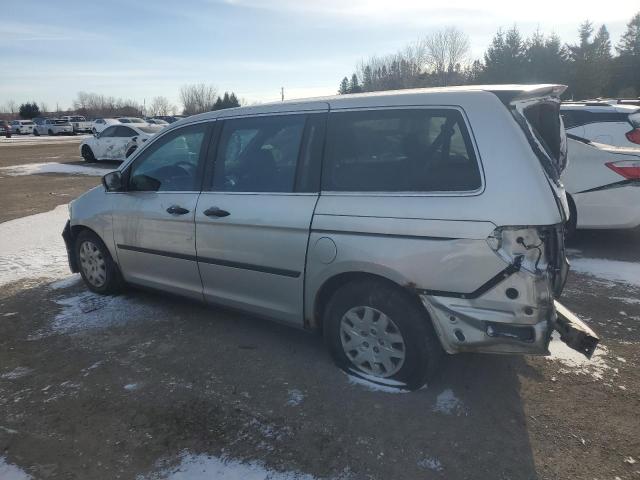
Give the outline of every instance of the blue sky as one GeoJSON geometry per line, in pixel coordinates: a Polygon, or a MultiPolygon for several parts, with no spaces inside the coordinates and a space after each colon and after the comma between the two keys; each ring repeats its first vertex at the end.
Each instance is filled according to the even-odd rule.
{"type": "Polygon", "coordinates": [[[180,85],[202,82],[215,85],[222,91],[231,89],[251,103],[279,99],[280,86],[284,86],[286,98],[294,98],[335,93],[340,79],[351,72],[360,60],[374,54],[391,53],[430,31],[452,24],[466,32],[472,41],[472,57],[480,57],[497,29],[517,25],[525,35],[535,30],[558,33],[565,42],[576,42],[578,24],[585,19],[607,24],[615,44],[629,19],[640,9],[637,0],[617,0],[605,2],[539,0],[530,4],[515,1],[473,0],[434,2],[427,0],[181,0],[101,0],[21,0],[3,5],[0,17],[0,107],[11,99],[19,103],[32,100],[67,109],[79,90],[149,102],[154,96],[164,95],[177,105],[180,85]]]}

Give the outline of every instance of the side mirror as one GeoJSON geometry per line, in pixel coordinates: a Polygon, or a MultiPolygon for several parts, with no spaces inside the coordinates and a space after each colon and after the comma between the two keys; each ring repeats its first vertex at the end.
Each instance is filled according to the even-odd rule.
{"type": "Polygon", "coordinates": [[[104,187],[107,192],[116,192],[123,191],[123,178],[122,173],[118,170],[116,170],[107,174],[102,177],[102,182],[104,187]]]}

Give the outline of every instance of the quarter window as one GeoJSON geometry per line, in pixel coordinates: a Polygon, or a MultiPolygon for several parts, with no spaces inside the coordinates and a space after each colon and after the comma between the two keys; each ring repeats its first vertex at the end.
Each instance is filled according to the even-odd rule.
{"type": "Polygon", "coordinates": [[[323,165],[322,186],[324,191],[432,192],[441,191],[473,191],[481,187],[481,175],[468,132],[460,112],[452,109],[405,109],[331,113],[329,122],[325,160],[323,165]]]}
{"type": "Polygon", "coordinates": [[[244,192],[293,192],[298,158],[306,119],[306,115],[288,115],[237,119],[225,121],[218,148],[212,190],[217,191],[244,192]]]}
{"type": "Polygon", "coordinates": [[[124,126],[118,126],[114,135],[112,136],[116,137],[120,137],[122,138],[133,137],[137,135],[137,134],[134,130],[128,127],[124,126]]]}
{"type": "Polygon", "coordinates": [[[205,123],[181,128],[163,137],[156,142],[133,163],[129,176],[129,190],[136,191],[192,191],[199,190],[198,177],[198,168],[201,148],[206,129],[205,123]]]}

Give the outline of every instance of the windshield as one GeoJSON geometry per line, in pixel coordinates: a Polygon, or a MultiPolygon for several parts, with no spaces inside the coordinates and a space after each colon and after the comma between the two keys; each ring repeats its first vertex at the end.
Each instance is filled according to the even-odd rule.
{"type": "Polygon", "coordinates": [[[131,120],[126,118],[122,118],[118,119],[121,123],[131,123],[131,120]]]}
{"type": "Polygon", "coordinates": [[[145,121],[140,119],[134,118],[133,118],[129,121],[132,123],[136,123],[141,124],[146,123],[145,121]]]}
{"type": "Polygon", "coordinates": [[[149,126],[141,126],[136,128],[145,133],[150,134],[154,134],[158,132],[159,131],[158,128],[154,128],[149,126]]]}
{"type": "Polygon", "coordinates": [[[67,125],[68,123],[68,121],[64,120],[54,120],[54,123],[57,125],[67,125]]]}
{"type": "Polygon", "coordinates": [[[81,121],[85,121],[85,118],[81,116],[73,116],[75,117],[71,117],[71,121],[75,121],[77,122],[81,121]]]}

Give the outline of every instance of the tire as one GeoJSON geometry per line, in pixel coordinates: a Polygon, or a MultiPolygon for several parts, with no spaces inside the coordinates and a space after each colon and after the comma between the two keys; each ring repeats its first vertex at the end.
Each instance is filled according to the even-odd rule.
{"type": "Polygon", "coordinates": [[[34,129],[33,132],[34,136],[40,136],[40,134],[38,130],[36,129],[34,129]]]}
{"type": "Polygon", "coordinates": [[[118,266],[113,260],[107,248],[100,238],[94,233],[88,230],[84,230],[76,237],[74,252],[76,256],[76,261],[82,277],[87,287],[92,291],[96,293],[105,295],[117,293],[123,289],[123,281],[118,266]]]}
{"type": "Polygon", "coordinates": [[[94,135],[98,133],[97,132],[96,128],[92,128],[92,132],[94,135]]]}
{"type": "Polygon", "coordinates": [[[97,160],[93,153],[91,149],[88,145],[83,145],[82,149],[81,150],[81,155],[86,163],[95,163],[97,160]]]}
{"type": "Polygon", "coordinates": [[[412,390],[419,389],[438,372],[443,355],[443,351],[426,310],[407,292],[380,280],[361,280],[348,283],[335,292],[326,307],[323,321],[325,341],[335,362],[347,373],[384,385],[412,390]],[[392,352],[388,357],[384,352],[392,352]],[[348,331],[355,333],[349,336],[348,331]]]}
{"type": "Polygon", "coordinates": [[[50,128],[48,131],[48,135],[50,136],[54,136],[54,134],[52,130],[50,128]]]}

